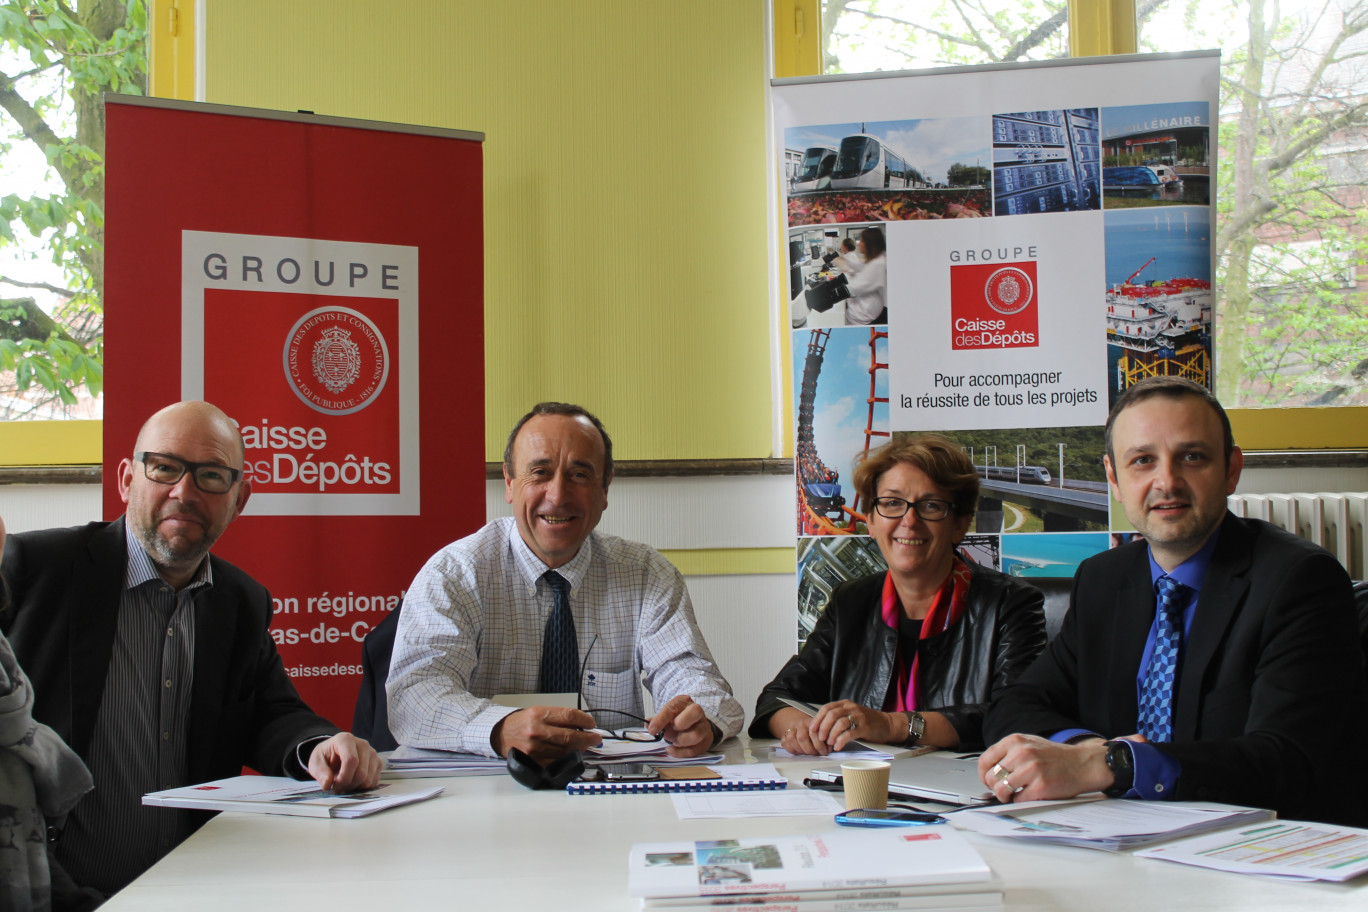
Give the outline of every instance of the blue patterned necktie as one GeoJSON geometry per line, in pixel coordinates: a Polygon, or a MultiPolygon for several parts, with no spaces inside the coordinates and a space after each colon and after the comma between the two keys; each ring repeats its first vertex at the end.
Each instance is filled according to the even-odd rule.
{"type": "Polygon", "coordinates": [[[554,608],[545,625],[539,688],[540,693],[579,693],[578,671],[579,659],[575,625],[569,602],[570,583],[553,569],[544,574],[543,579],[554,592],[554,608]]]}
{"type": "Polygon", "coordinates": [[[1152,742],[1166,743],[1172,741],[1172,707],[1182,629],[1183,595],[1187,587],[1165,575],[1157,579],[1158,607],[1158,625],[1152,657],[1144,678],[1140,694],[1138,732],[1152,742]]]}

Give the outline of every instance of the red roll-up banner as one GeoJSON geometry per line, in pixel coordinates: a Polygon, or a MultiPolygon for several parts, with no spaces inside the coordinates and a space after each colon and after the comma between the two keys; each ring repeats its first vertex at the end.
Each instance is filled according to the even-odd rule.
{"type": "Polygon", "coordinates": [[[107,98],[106,186],[104,512],[111,519],[124,511],[114,481],[121,460],[131,456],[138,428],[156,409],[180,399],[206,399],[230,414],[243,432],[253,493],[246,510],[213,548],[271,589],[276,615],[271,629],[288,671],[303,697],[320,713],[349,729],[360,677],[361,639],[394,607],[421,564],[440,547],[484,522],[482,184],[482,134],[142,98],[107,98]]]}

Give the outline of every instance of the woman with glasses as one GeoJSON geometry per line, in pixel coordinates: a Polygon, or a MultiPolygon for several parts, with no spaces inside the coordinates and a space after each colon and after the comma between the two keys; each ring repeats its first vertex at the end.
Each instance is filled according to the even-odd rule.
{"type": "Polygon", "coordinates": [[[829,754],[856,739],[878,743],[967,749],[982,746],[982,720],[990,701],[1031,663],[1046,643],[1042,593],[1018,580],[965,561],[956,551],[972,520],[979,489],[978,474],[957,443],[939,435],[923,434],[892,442],[872,452],[855,468],[854,483],[866,511],[868,530],[880,548],[889,570],[838,585],[804,646],[761,693],[750,736],[780,738],[783,747],[796,754],[829,754]],[[782,697],[821,707],[814,718],[783,703],[782,697]]]}

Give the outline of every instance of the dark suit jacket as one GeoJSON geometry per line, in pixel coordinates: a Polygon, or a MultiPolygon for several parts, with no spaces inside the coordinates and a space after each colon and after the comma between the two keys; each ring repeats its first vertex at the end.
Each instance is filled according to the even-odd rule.
{"type": "MultiPolygon", "coordinates": [[[[84,759],[88,756],[116,632],[127,557],[123,518],[112,523],[10,535],[0,569],[11,593],[11,606],[0,618],[0,624],[33,683],[36,699],[33,716],[54,728],[84,759]]],[[[303,775],[293,756],[296,746],[309,737],[335,734],[339,729],[307,708],[291,683],[267,629],[273,613],[268,590],[231,564],[211,555],[213,587],[195,598],[194,678],[187,732],[188,774],[191,783],[238,775],[244,765],[268,775],[303,775]]]]}
{"type": "Polygon", "coordinates": [[[353,718],[352,733],[366,740],[377,751],[395,750],[398,745],[389,727],[387,704],[386,684],[402,606],[402,600],[384,619],[365,635],[362,648],[362,681],[353,718]]]}
{"type": "MultiPolygon", "coordinates": [[[[1173,798],[1211,800],[1275,808],[1283,816],[1366,824],[1361,770],[1368,719],[1368,692],[1347,573],[1329,553],[1268,524],[1227,515],[1203,585],[1183,655],[1175,702],[1173,742],[1158,748],[1182,763],[1173,798]]],[[[1136,676],[1156,607],[1145,544],[1133,543],[1084,561],[1076,576],[1071,606],[1059,634],[1035,663],[995,702],[984,727],[989,743],[1016,731],[1046,735],[1067,728],[1083,728],[1111,738],[1137,732],[1136,676]]]]}

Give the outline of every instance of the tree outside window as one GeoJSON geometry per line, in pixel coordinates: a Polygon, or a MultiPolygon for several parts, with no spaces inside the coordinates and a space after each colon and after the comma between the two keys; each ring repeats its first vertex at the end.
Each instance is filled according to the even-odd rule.
{"type": "Polygon", "coordinates": [[[146,9],[143,0],[7,0],[0,5],[0,172],[6,176],[0,198],[0,418],[100,417],[103,348],[104,116],[103,93],[144,94],[147,74],[146,9]]]}
{"type": "MultiPolygon", "coordinates": [[[[1368,221],[1363,190],[1368,170],[1368,0],[1136,0],[1140,51],[1223,50],[1217,184],[1217,391],[1227,406],[1368,405],[1368,221]]],[[[823,7],[823,59],[827,74],[1067,57],[1067,0],[825,0],[823,7]]]]}

